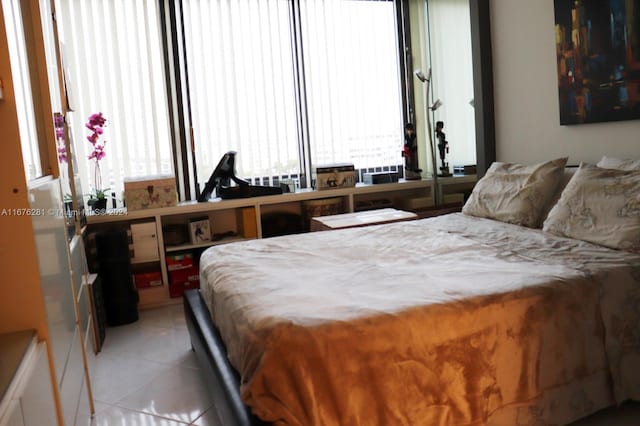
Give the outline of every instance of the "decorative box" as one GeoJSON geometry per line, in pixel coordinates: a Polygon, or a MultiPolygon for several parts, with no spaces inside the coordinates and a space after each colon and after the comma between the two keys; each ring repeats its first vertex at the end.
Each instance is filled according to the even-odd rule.
{"type": "Polygon", "coordinates": [[[356,172],[353,163],[335,163],[337,164],[319,165],[314,170],[313,177],[315,180],[315,189],[319,190],[354,187],[356,183],[356,172]]]}
{"type": "Polygon", "coordinates": [[[191,244],[195,244],[208,241],[211,241],[211,233],[209,219],[205,217],[206,218],[193,219],[189,221],[189,227],[191,244]]]}
{"type": "Polygon", "coordinates": [[[126,206],[129,211],[153,208],[169,207],[177,205],[177,194],[175,177],[172,175],[156,175],[133,178],[125,178],[124,183],[124,189],[126,206]]]}

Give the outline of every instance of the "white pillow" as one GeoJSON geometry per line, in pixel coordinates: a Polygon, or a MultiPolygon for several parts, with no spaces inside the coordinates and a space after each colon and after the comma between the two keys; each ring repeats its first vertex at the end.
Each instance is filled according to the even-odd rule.
{"type": "Polygon", "coordinates": [[[493,163],[483,178],[476,184],[470,197],[462,209],[463,213],[473,216],[488,218],[529,227],[539,227],[544,218],[544,213],[548,212],[548,205],[563,175],[567,157],[533,165],[525,165],[514,163],[505,163],[499,162],[493,163]]]}
{"type": "Polygon", "coordinates": [[[603,156],[600,161],[596,164],[598,167],[603,168],[622,170],[640,170],[640,160],[626,159],[620,159],[613,157],[603,156]]]}
{"type": "Polygon", "coordinates": [[[552,209],[543,225],[543,230],[558,235],[594,243],[612,248],[635,252],[640,252],[640,170],[620,170],[600,168],[592,165],[582,164],[564,190],[559,201],[552,209]]]}

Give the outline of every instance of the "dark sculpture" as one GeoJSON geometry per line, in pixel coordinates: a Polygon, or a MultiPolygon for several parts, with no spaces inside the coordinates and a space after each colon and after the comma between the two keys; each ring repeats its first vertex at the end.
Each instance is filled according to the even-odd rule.
{"type": "Polygon", "coordinates": [[[215,188],[217,196],[223,199],[245,198],[257,196],[273,195],[282,194],[282,189],[278,187],[252,185],[248,182],[237,177],[235,173],[235,158],[236,152],[229,150],[221,159],[206,184],[204,189],[198,198],[198,202],[204,202],[208,200],[215,188]],[[230,185],[232,180],[235,184],[235,186],[230,185]]]}
{"type": "Polygon", "coordinates": [[[449,144],[446,140],[446,136],[443,130],[444,125],[443,121],[437,121],[436,124],[436,134],[438,141],[438,147],[440,159],[442,164],[440,168],[439,167],[440,173],[437,175],[443,177],[451,176],[449,168],[448,162],[445,161],[445,157],[449,152],[449,144]]]}
{"type": "Polygon", "coordinates": [[[418,158],[416,136],[415,128],[412,123],[406,123],[404,130],[404,136],[405,140],[402,155],[405,160],[405,179],[412,180],[420,179],[420,174],[422,171],[418,166],[418,158]]]}

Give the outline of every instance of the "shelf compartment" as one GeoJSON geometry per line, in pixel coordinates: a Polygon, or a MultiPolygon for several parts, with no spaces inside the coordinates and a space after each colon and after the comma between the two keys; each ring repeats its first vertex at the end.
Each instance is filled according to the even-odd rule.
{"type": "Polygon", "coordinates": [[[204,248],[216,245],[232,243],[232,242],[245,241],[253,239],[254,238],[247,238],[240,236],[236,237],[230,237],[215,241],[208,241],[200,243],[192,244],[186,244],[174,246],[165,246],[165,252],[175,252],[196,249],[200,248],[204,248]]]}

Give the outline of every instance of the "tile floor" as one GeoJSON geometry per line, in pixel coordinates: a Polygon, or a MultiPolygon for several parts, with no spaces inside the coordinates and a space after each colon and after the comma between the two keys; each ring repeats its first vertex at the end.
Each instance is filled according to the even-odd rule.
{"type": "Polygon", "coordinates": [[[102,351],[96,356],[89,357],[96,414],[88,424],[94,426],[130,426],[173,426],[183,425],[216,426],[220,425],[199,372],[196,358],[190,348],[190,341],[184,318],[182,305],[178,304],[156,309],[141,311],[139,321],[123,326],[108,328],[102,351]]]}
{"type": "MultiPolygon", "coordinates": [[[[218,420],[204,384],[199,374],[196,358],[190,349],[190,342],[181,303],[156,309],[140,311],[140,321],[127,325],[108,329],[102,352],[98,355],[89,357],[96,414],[93,419],[81,425],[104,426],[177,426],[181,425],[222,426],[218,420]]],[[[640,403],[628,403],[617,409],[608,409],[576,422],[571,426],[640,426],[640,403]]]]}

